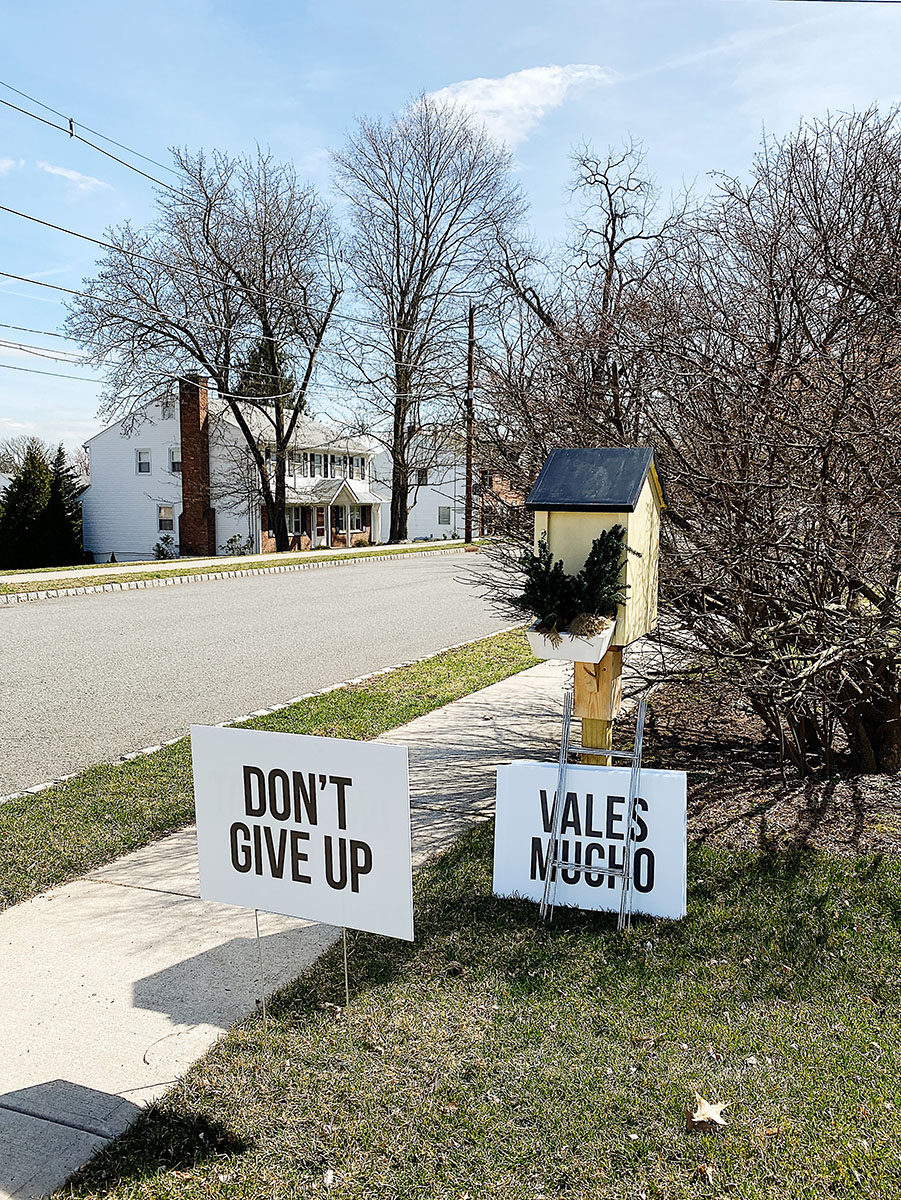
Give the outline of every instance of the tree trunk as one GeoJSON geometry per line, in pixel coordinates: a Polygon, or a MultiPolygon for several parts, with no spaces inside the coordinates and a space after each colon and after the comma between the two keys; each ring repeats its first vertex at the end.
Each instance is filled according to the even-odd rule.
{"type": "Polygon", "coordinates": [[[273,529],[276,545],[276,551],[287,551],[289,547],[289,538],[286,523],[286,495],[285,454],[284,449],[278,449],[276,457],[276,471],[273,518],[274,522],[273,529]]]}
{"type": "Polygon", "coordinates": [[[410,484],[410,472],[408,462],[407,418],[410,407],[409,398],[402,392],[409,391],[408,376],[399,368],[397,382],[398,391],[395,399],[392,442],[391,449],[393,466],[389,543],[405,541],[408,535],[408,507],[410,484]]]}
{"type": "Polygon", "coordinates": [[[405,463],[395,462],[393,470],[390,521],[389,543],[394,543],[407,540],[408,533],[409,468],[405,463]]]}

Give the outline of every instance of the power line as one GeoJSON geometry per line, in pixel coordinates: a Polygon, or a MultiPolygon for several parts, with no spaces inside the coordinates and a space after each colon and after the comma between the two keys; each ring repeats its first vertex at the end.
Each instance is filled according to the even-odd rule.
{"type": "MultiPolygon", "coordinates": [[[[58,362],[77,365],[81,359],[86,367],[90,367],[91,363],[83,361],[88,357],[79,351],[57,353],[52,348],[36,346],[31,344],[0,339],[0,349],[9,349],[31,354],[58,362]]],[[[260,402],[286,398],[297,395],[297,389],[283,393],[260,396],[221,392],[216,388],[217,394],[224,398],[236,399],[251,405],[260,402]]],[[[347,393],[348,387],[337,384],[315,383],[308,385],[307,392],[314,395],[318,392],[331,390],[347,393]]],[[[239,375],[249,375],[259,379],[270,380],[276,378],[269,372],[245,371],[238,370],[239,375]]],[[[27,330],[36,334],[59,337],[63,335],[43,330],[27,330]]],[[[165,377],[178,381],[187,378],[177,374],[163,373],[165,377]]],[[[103,384],[105,380],[101,379],[84,382],[95,382],[103,384]]],[[[404,398],[416,393],[403,393],[404,398]]],[[[7,328],[22,328],[13,326],[1,326],[7,328]]],[[[67,378],[80,379],[80,377],[70,376],[67,378]]],[[[27,369],[10,367],[8,369],[27,369]]]]}
{"type": "Polygon", "coordinates": [[[3,271],[0,271],[0,277],[7,278],[66,293],[70,295],[89,298],[88,294],[73,289],[18,275],[3,271]]]}
{"type": "MultiPolygon", "coordinates": [[[[178,172],[173,168],[150,157],[88,126],[82,122],[77,122],[78,126],[85,129],[91,134],[112,145],[177,176],[178,172]]],[[[76,124],[73,118],[1,80],[0,85],[30,102],[72,124],[76,124]]]]}
{"type": "Polygon", "coordinates": [[[178,191],[174,187],[154,177],[83,137],[77,132],[71,119],[68,127],[61,126],[38,115],[30,112],[0,97],[0,104],[60,131],[90,147],[114,161],[133,171],[159,186],[172,191],[178,191]]]}
{"type": "MultiPolygon", "coordinates": [[[[211,275],[173,264],[138,251],[125,248],[0,204],[0,210],[14,216],[125,256],[159,266],[170,272],[175,272],[194,278],[206,279],[217,286],[223,285],[233,291],[242,292],[240,285],[217,279],[211,275]]],[[[390,329],[402,332],[414,332],[410,327],[382,323],[322,309],[307,308],[307,312],[330,320],[350,322],[382,330],[390,329]]],[[[271,294],[256,288],[249,288],[254,295],[269,299],[271,294]]],[[[57,289],[90,299],[89,294],[68,289],[57,289]]],[[[25,278],[0,272],[4,276],[28,282],[25,278]]],[[[267,338],[274,341],[279,339],[267,338]]]]}
{"type": "Polygon", "coordinates": [[[73,340],[65,335],[55,331],[51,331],[19,326],[0,322],[0,328],[21,332],[25,332],[38,335],[58,338],[69,341],[73,340]]]}
{"type": "MultiPolygon", "coordinates": [[[[53,128],[81,142],[154,183],[184,196],[181,190],[142,171],[132,164],[128,163],[81,136],[77,131],[75,122],[73,118],[1,80],[1,86],[66,121],[67,126],[61,126],[42,117],[0,98],[0,103],[18,112],[53,128]]],[[[136,252],[123,249],[76,232],[10,209],[5,210],[13,214],[90,242],[102,247],[137,257],[142,257],[147,261],[175,270],[180,269],[155,259],[140,255],[136,252]]],[[[178,171],[86,125],[79,126],[107,142],[172,174],[177,178],[181,177],[178,171]]],[[[379,329],[391,329],[402,332],[415,332],[412,328],[399,325],[368,321],[362,318],[333,314],[336,320],[347,320],[379,329]]],[[[462,296],[480,295],[481,293],[454,290],[451,294],[462,296]]],[[[326,315],[323,310],[309,310],[321,316],[326,315]]],[[[264,291],[256,291],[259,296],[267,296],[264,291]]]]}
{"type": "MultiPolygon", "coordinates": [[[[207,322],[195,322],[184,327],[189,331],[199,328],[231,333],[235,336],[249,338],[255,341],[277,341],[277,339],[268,335],[252,333],[207,322]]],[[[91,298],[88,293],[39,280],[14,274],[0,270],[0,277],[6,278],[45,288],[63,292],[76,297],[91,298]]],[[[26,330],[22,327],[7,325],[1,327],[57,337],[66,337],[56,332],[30,329],[26,330]]],[[[152,310],[165,319],[165,314],[158,310],[152,310]]],[[[392,365],[413,366],[416,364],[401,363],[392,365]]]]}
{"type": "Polygon", "coordinates": [[[64,351],[58,352],[50,348],[38,347],[26,344],[0,339],[0,348],[20,350],[26,353],[38,354],[43,357],[52,358],[56,361],[75,363],[84,360],[85,356],[78,352],[68,352],[64,351]]]}
{"type": "Polygon", "coordinates": [[[57,372],[44,371],[38,369],[0,363],[0,369],[8,369],[27,373],[50,376],[73,380],[83,383],[88,383],[96,386],[97,383],[102,381],[88,379],[80,376],[69,375],[57,372]]]}

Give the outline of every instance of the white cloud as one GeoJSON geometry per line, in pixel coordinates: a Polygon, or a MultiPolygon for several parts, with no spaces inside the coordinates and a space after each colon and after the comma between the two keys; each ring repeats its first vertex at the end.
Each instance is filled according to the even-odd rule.
{"type": "Polygon", "coordinates": [[[14,169],[21,168],[24,164],[23,160],[17,160],[8,157],[4,157],[0,159],[0,176],[4,176],[14,169]]]}
{"type": "Polygon", "coordinates": [[[110,184],[96,178],[82,174],[76,171],[42,161],[38,161],[36,165],[41,170],[51,175],[59,176],[71,183],[78,192],[91,193],[100,189],[111,188],[110,184]]]}
{"type": "Polygon", "coordinates": [[[583,86],[609,85],[615,81],[614,74],[598,65],[572,64],[562,66],[552,65],[528,68],[499,78],[479,78],[458,82],[432,93],[433,98],[453,102],[470,110],[481,119],[492,136],[513,148],[526,139],[548,111],[562,106],[573,91],[583,86]]]}

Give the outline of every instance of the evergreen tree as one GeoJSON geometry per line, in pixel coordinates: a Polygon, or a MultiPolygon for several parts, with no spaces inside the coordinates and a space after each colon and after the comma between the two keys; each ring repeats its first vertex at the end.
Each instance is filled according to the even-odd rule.
{"type": "Polygon", "coordinates": [[[604,531],[593,541],[591,550],[581,571],[575,577],[566,573],[562,561],[554,561],[545,533],[540,536],[537,552],[526,551],[521,565],[526,582],[523,592],[517,599],[517,607],[533,614],[541,628],[567,631],[578,617],[614,617],[625,593],[625,585],[620,581],[625,552],[625,529],[618,525],[608,531],[604,531]]]}
{"type": "Polygon", "coordinates": [[[39,521],[39,538],[42,544],[45,565],[50,566],[76,565],[84,561],[82,542],[81,507],[79,500],[79,489],[73,469],[68,463],[64,447],[61,443],[54,454],[50,467],[50,486],[48,499],[39,521]]]}
{"type": "Polygon", "coordinates": [[[625,586],[619,581],[624,558],[625,527],[616,524],[611,530],[602,532],[593,542],[591,550],[582,569],[575,578],[576,607],[580,613],[599,616],[615,616],[617,609],[623,598],[625,586]]]}
{"type": "Polygon", "coordinates": [[[4,494],[2,515],[0,519],[0,567],[7,569],[36,567],[46,565],[44,560],[42,518],[50,497],[51,470],[39,442],[35,438],[28,446],[22,465],[4,494]]]}

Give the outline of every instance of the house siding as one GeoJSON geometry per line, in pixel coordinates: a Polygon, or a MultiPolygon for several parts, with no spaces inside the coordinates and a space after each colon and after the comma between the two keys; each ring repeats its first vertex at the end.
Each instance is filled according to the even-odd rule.
{"type": "Polygon", "coordinates": [[[173,536],[177,537],[178,520],[181,510],[181,476],[169,469],[169,450],[181,448],[177,405],[164,410],[155,405],[147,417],[111,426],[87,442],[91,463],[91,483],[82,496],[84,550],[94,554],[95,561],[107,561],[112,553],[120,561],[139,561],[153,558],[153,548],[161,536],[158,526],[158,505],[172,505],[174,520],[173,536]],[[150,450],[151,468],[149,474],[138,474],[136,467],[136,451],[150,450]]]}

